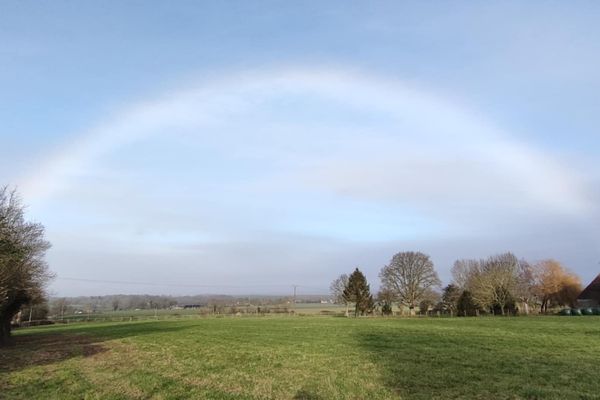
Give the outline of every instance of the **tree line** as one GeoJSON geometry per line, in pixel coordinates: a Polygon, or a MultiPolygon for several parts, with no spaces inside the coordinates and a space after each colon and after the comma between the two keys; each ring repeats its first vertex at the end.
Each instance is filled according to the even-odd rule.
{"type": "Polygon", "coordinates": [[[387,265],[380,270],[379,275],[381,284],[379,292],[374,297],[370,291],[370,287],[364,274],[357,267],[350,275],[342,274],[330,284],[331,293],[337,303],[346,304],[346,315],[349,315],[349,305],[354,304],[354,316],[378,313],[391,316],[394,304],[414,315],[417,309],[421,313],[433,312],[460,316],[474,316],[482,314],[500,315],[515,314],[529,314],[533,309],[545,314],[552,307],[575,306],[577,297],[582,289],[579,277],[554,260],[545,260],[533,263],[518,258],[510,252],[491,256],[485,259],[462,259],[455,262],[452,268],[452,282],[442,289],[440,279],[429,256],[423,253],[409,251],[395,254],[387,265]]]}

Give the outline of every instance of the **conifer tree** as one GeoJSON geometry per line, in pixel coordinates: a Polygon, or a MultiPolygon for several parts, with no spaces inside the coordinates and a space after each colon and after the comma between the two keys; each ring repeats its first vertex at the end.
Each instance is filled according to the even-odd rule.
{"type": "Polygon", "coordinates": [[[371,311],[374,306],[374,301],[370,291],[370,287],[364,274],[357,268],[349,277],[347,286],[344,291],[344,297],[349,301],[355,303],[355,316],[363,315],[371,311]]]}

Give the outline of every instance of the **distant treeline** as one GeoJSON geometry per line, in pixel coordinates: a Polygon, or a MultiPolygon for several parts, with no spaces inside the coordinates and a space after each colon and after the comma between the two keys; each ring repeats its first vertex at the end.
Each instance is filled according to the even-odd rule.
{"type": "MultiPolygon", "coordinates": [[[[177,296],[142,295],[128,295],[121,294],[117,295],[66,297],[53,297],[46,303],[35,306],[33,310],[33,319],[41,319],[49,315],[57,317],[77,313],[89,314],[93,313],[126,310],[159,310],[173,308],[214,308],[249,306],[265,306],[286,304],[291,301],[291,297],[279,296],[247,296],[213,295],[177,296]]],[[[318,302],[325,297],[314,295],[297,296],[297,302],[313,303],[318,302]]],[[[29,314],[29,309],[23,309],[23,318],[27,318],[29,314]]]]}
{"type": "Polygon", "coordinates": [[[365,275],[357,268],[349,275],[343,274],[333,281],[330,287],[332,295],[339,304],[346,304],[348,314],[349,304],[354,305],[354,315],[392,314],[394,305],[400,308],[401,314],[405,308],[412,315],[417,311],[423,314],[430,313],[469,316],[485,314],[528,314],[535,309],[544,314],[557,307],[575,306],[582,289],[579,277],[555,260],[550,259],[531,263],[510,253],[499,254],[483,259],[462,259],[455,262],[452,268],[452,282],[443,288],[429,256],[420,252],[400,252],[393,256],[389,263],[380,270],[379,277],[381,281],[380,291],[373,297],[365,275]]]}

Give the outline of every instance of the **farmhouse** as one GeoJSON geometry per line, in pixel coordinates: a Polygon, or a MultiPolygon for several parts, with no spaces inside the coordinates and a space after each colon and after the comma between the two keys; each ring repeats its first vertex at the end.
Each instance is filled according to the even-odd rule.
{"type": "Polygon", "coordinates": [[[581,307],[595,307],[600,305],[600,273],[580,294],[577,299],[578,305],[581,307]]]}

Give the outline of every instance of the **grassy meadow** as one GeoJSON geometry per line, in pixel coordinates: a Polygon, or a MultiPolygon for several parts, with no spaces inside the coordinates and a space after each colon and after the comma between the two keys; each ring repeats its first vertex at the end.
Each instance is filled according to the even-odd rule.
{"type": "Polygon", "coordinates": [[[0,399],[404,399],[600,399],[600,317],[462,318],[355,318],[309,316],[301,317],[238,317],[110,323],[85,323],[24,329],[15,332],[15,345],[0,350],[0,399]]]}

